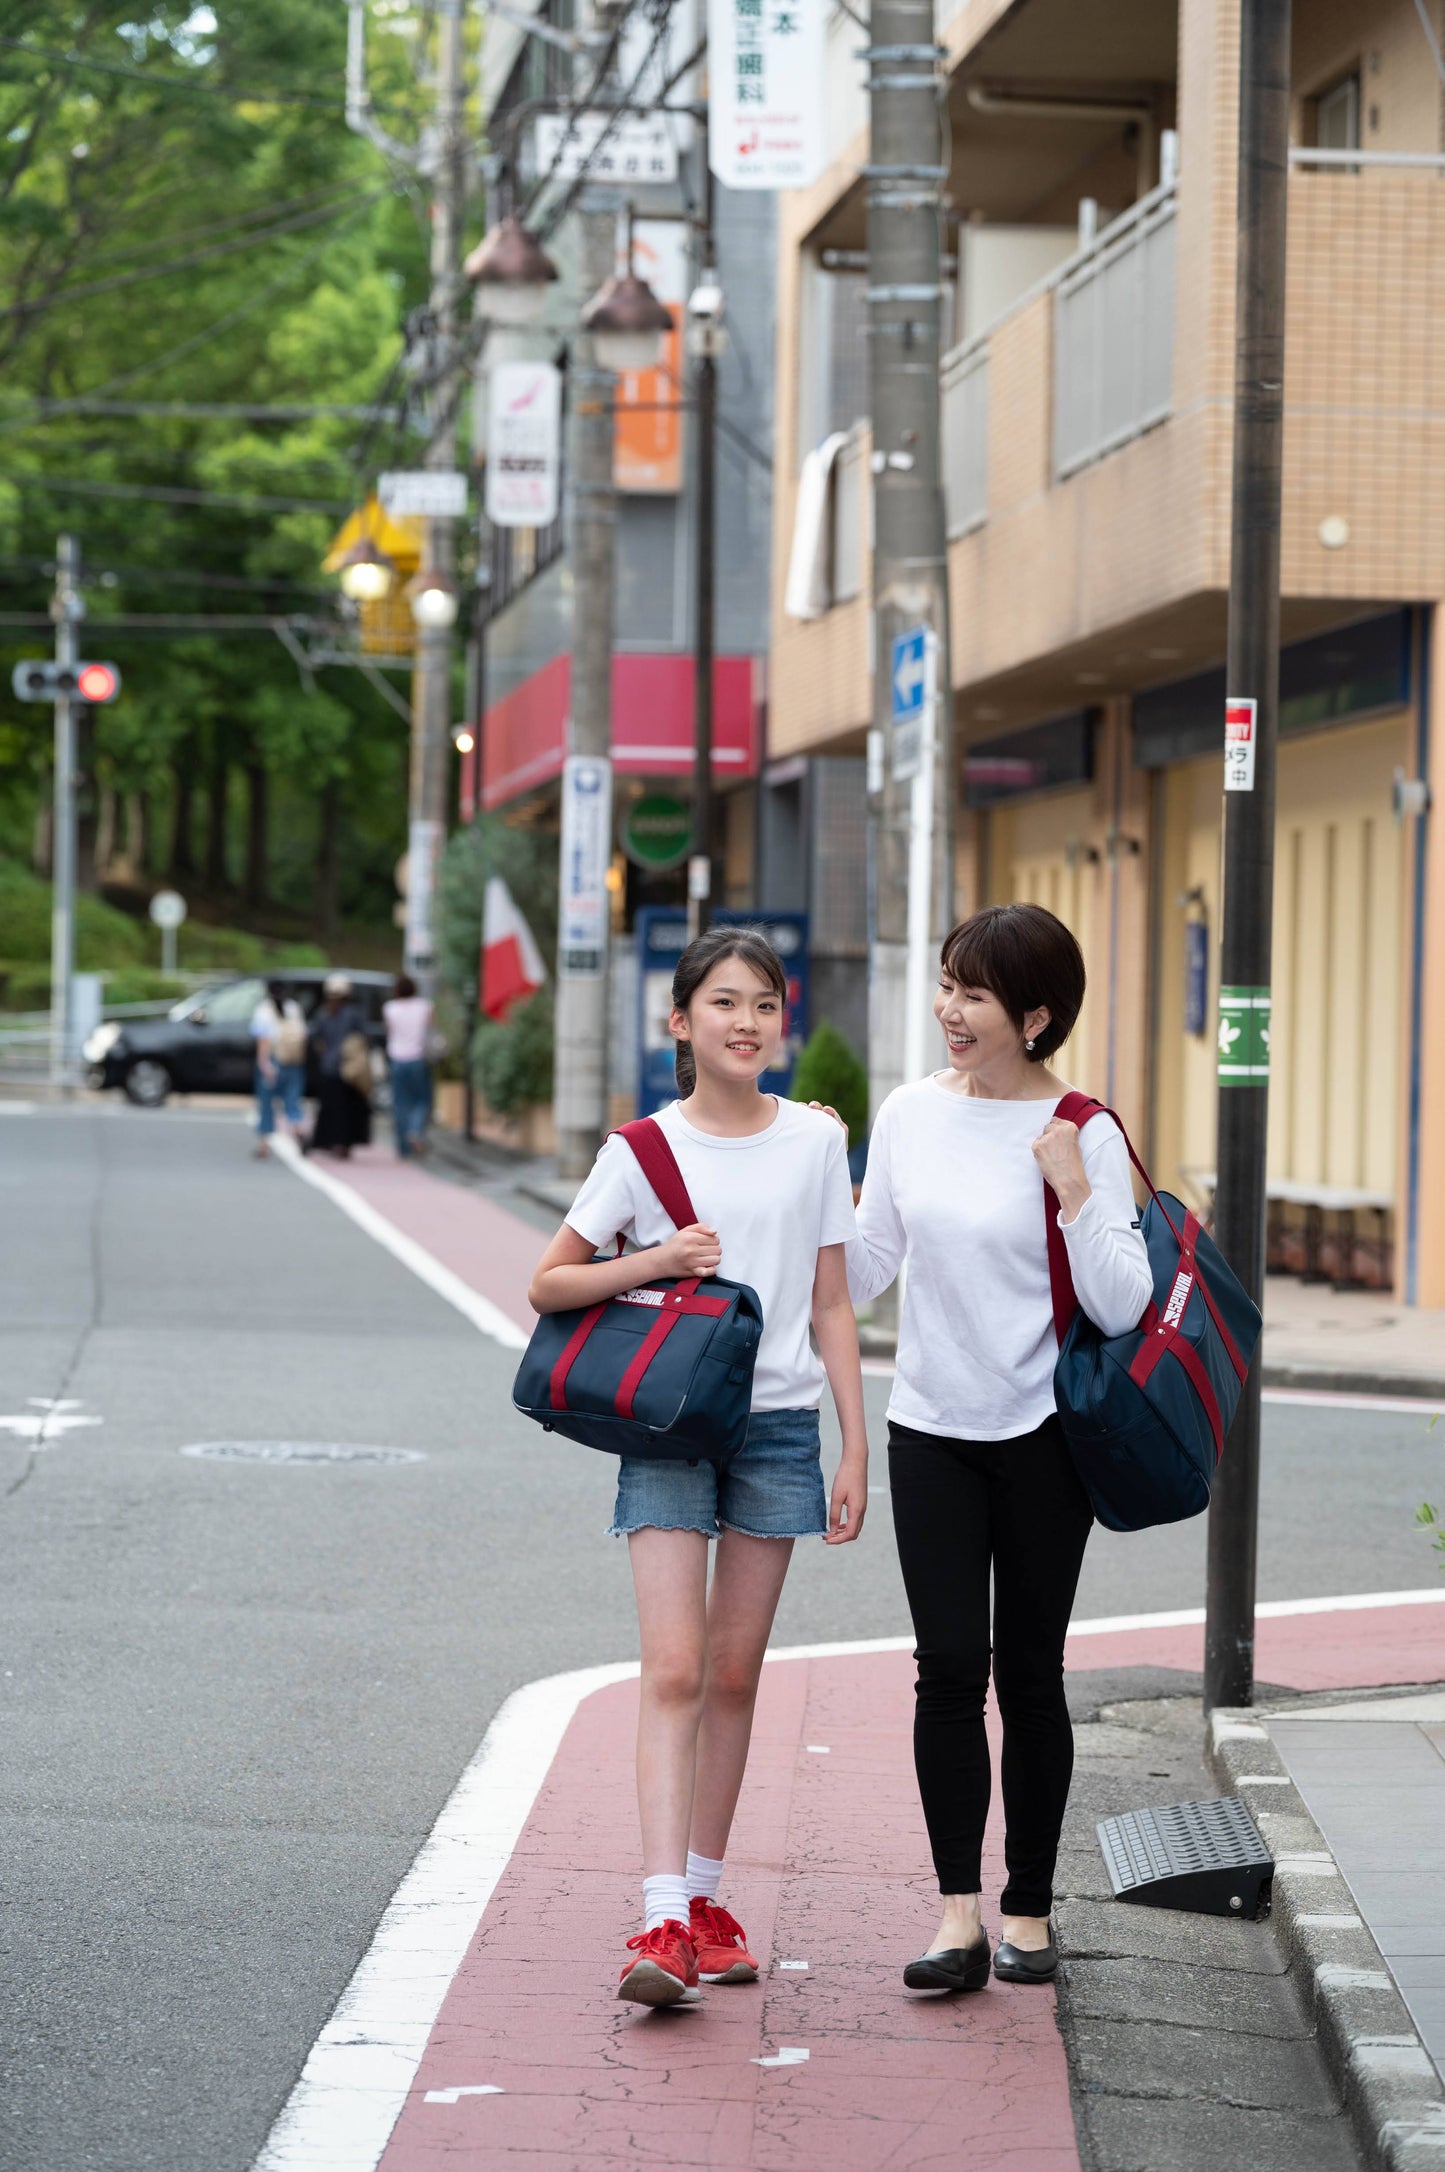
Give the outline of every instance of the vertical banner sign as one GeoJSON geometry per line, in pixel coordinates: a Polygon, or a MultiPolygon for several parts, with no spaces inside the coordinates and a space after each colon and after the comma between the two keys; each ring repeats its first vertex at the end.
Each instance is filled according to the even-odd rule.
{"type": "Polygon", "coordinates": [[[555,520],[559,505],[561,373],[550,363],[514,361],[496,364],[490,376],[486,471],[486,514],[495,526],[541,528],[555,520]]]}
{"type": "Polygon", "coordinates": [[[1185,922],[1184,1030],[1187,1034],[1198,1037],[1206,1034],[1209,960],[1209,925],[1202,917],[1185,922]]]}
{"type": "MultiPolygon", "coordinates": [[[[614,483],[619,490],[635,493],[678,494],[683,484],[682,403],[685,375],[681,329],[688,290],[688,228],[682,220],[638,220],[633,228],[633,263],[670,313],[673,327],[664,336],[662,360],[655,369],[622,373],[617,382],[614,433],[614,483]]],[[[626,246],[619,249],[618,271],[627,269],[626,246]]]]}
{"type": "Polygon", "coordinates": [[[1221,987],[1218,1047],[1218,1076],[1222,1086],[1236,1086],[1267,1082],[1269,1074],[1271,1018],[1271,991],[1267,988],[1229,986],[1221,987]]]}
{"type": "Polygon", "coordinates": [[[720,182],[733,189],[776,190],[803,187],[815,180],[825,161],[826,0],[708,0],[708,92],[709,166],[720,182]]]}
{"type": "Polygon", "coordinates": [[[1257,734],[1257,702],[1253,699],[1226,700],[1224,791],[1229,792],[1252,792],[1254,787],[1257,734]]]}
{"type": "Polygon", "coordinates": [[[408,960],[428,961],[434,953],[433,902],[437,862],[445,840],[445,824],[433,819],[417,819],[410,822],[408,844],[405,935],[405,948],[408,960]]]}
{"type": "Polygon", "coordinates": [[[562,969],[575,976],[596,977],[604,970],[610,900],[606,880],[611,854],[611,764],[604,758],[570,756],[564,763],[562,782],[561,837],[562,884],[559,905],[559,953],[562,969]]]}

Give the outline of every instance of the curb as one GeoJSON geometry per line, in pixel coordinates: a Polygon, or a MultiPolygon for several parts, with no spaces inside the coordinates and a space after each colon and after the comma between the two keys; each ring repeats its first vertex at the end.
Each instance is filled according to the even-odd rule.
{"type": "Polygon", "coordinates": [[[1245,1800],[1275,1859],[1272,1906],[1273,1923],[1295,1974],[1329,2070],[1339,2086],[1365,2162],[1375,2172],[1416,2172],[1445,2167],[1445,2097],[1439,2076],[1382,1956],[1324,1839],[1299,1794],[1265,1723],[1255,1711],[1218,1709],[1209,1718],[1205,1758],[1221,1788],[1245,1800]]]}
{"type": "Polygon", "coordinates": [[[1445,1376],[1412,1374],[1401,1372],[1265,1361],[1261,1375],[1263,1386],[1408,1398],[1445,1403],[1445,1376]]]}

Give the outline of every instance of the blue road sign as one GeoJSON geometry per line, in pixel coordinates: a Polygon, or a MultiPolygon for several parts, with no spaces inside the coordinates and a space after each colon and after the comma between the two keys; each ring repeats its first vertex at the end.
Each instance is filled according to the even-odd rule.
{"type": "Polygon", "coordinates": [[[927,627],[918,626],[894,638],[892,645],[892,715],[895,723],[901,723],[920,716],[924,707],[926,683],[926,657],[927,627]]]}

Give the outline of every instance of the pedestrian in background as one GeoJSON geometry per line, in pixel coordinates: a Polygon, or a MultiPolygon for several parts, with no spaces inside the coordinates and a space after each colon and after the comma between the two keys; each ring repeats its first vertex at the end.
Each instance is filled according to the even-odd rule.
{"type": "Polygon", "coordinates": [[[1072,1773],[1073,1737],[1063,1686],[1063,1644],[1093,1514],[1057,1418],[1052,1381],[1057,1353],[1046,1235],[1044,1180],[1052,1187],[1079,1305],[1107,1336],[1133,1327],[1153,1293],[1122,1133],[1107,1115],[1094,1118],[1082,1148],[1078,1128],[1053,1116],[1068,1086],[1047,1065],[1072,1030],[1085,997],[1085,963],[1072,933],[1041,906],[990,906],[956,927],[944,943],[934,1010],[946,1037],[947,1069],[893,1091],[875,1120],[848,1274],[855,1300],[875,1298],[907,1266],[890,1407],[890,1488],[896,1536],[917,1642],[914,1761],[944,1906],[937,1936],[903,1976],[911,1989],[976,1990],[988,1982],[991,1947],[981,1919],[981,1849],[992,1784],[984,1712],[991,1668],[1002,1726],[1007,1881],[993,1973],[1008,1981],[1047,1981],[1056,1973],[1052,1880],[1072,1773]]]}
{"type": "Polygon", "coordinates": [[[291,1136],[299,1135],[303,1122],[302,1100],[308,1032],[300,1005],[274,980],[251,1017],[250,1032],[255,1045],[255,1093],[258,1112],[255,1157],[267,1158],[270,1139],[276,1132],[276,1101],[280,1101],[286,1127],[291,1136]]]}
{"type": "Polygon", "coordinates": [[[754,1289],[763,1311],[746,1441],[725,1465],[622,1457],[612,1534],[628,1538],[642,1649],[637,1778],[642,1833],[644,1929],[630,1940],[616,1996],[651,2006],[697,2000],[699,1983],[753,1984],[759,1973],[740,1925],[718,1898],[730,1829],[746,1765],[761,1663],[796,1538],[821,1537],[836,1545],[857,1538],[866,1508],[867,1445],[856,1327],[847,1289],[844,1247],[855,1226],[844,1139],[812,1110],[758,1090],[781,1045],[787,992],[785,968],[764,936],[751,930],[714,929],[688,946],[675,969],[670,1017],[680,1096],[656,1117],[701,1222],[676,1230],[624,1139],[609,1138],[534,1275],[528,1298],[539,1313],[591,1306],[662,1279],[725,1275],[754,1289]],[[829,1503],[820,1468],[819,1401],[827,1377],[844,1443],[829,1503]],[[620,1258],[595,1258],[621,1232],[643,1248],[620,1258]],[[717,1541],[710,1590],[708,1550],[717,1541]]]}
{"type": "Polygon", "coordinates": [[[428,1055],[432,1029],[433,1006],[431,1000],[419,994],[414,980],[404,972],[396,976],[391,997],[383,1004],[396,1150],[400,1159],[427,1152],[426,1130],[431,1117],[433,1092],[428,1055]]]}
{"type": "Polygon", "coordinates": [[[328,1150],[346,1159],[354,1146],[370,1140],[370,1052],[361,1011],[353,999],[352,984],[344,974],[329,974],[323,986],[323,1002],[311,1024],[310,1041],[316,1052],[318,1077],[318,1107],[307,1150],[328,1150]]]}

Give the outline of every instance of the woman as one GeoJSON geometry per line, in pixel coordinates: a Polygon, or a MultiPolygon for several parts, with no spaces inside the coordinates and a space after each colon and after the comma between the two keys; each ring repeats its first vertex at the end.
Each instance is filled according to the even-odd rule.
{"type": "Polygon", "coordinates": [[[303,1120],[302,1101],[307,1040],[305,1020],[300,1005],[274,980],[251,1017],[250,1033],[255,1045],[256,1063],[254,1088],[258,1107],[256,1158],[266,1158],[276,1127],[276,1101],[280,1099],[287,1128],[293,1136],[299,1134],[303,1120]]]}
{"type": "Polygon", "coordinates": [[[415,981],[403,972],[394,981],[392,996],[382,1005],[392,1096],[392,1113],[397,1155],[401,1158],[426,1151],[426,1128],[431,1114],[432,1088],[427,1052],[433,1011],[432,1002],[418,993],[415,981]]]}
{"type": "Polygon", "coordinates": [[[344,974],[329,974],[323,985],[323,1002],[311,1024],[310,1039],[316,1051],[319,1083],[317,1114],[309,1142],[309,1150],[329,1149],[339,1158],[347,1158],[353,1146],[370,1141],[370,1096],[360,1083],[369,1060],[362,1012],[352,998],[352,984],[344,974]]]}
{"type": "Polygon", "coordinates": [[[753,1984],[759,1974],[741,1926],[719,1899],[727,1843],[745,1768],[762,1659],[796,1538],[819,1536],[836,1545],[856,1539],[865,1516],[867,1448],[856,1327],[847,1289],[845,1246],[855,1226],[843,1139],[813,1111],[761,1090],[782,1041],[787,991],[785,969],[766,937],[747,929],[714,929],[688,946],[676,966],[670,1012],[680,1098],[657,1117],[700,1221],[677,1231],[623,1139],[609,1138],[535,1273],[528,1298],[539,1313],[584,1307],[664,1278],[722,1275],[753,1287],[763,1310],[746,1441],[724,1466],[623,1457],[612,1532],[627,1537],[639,1618],[641,1670],[637,1771],[643,1862],[643,1929],[629,1940],[616,1996],[649,2006],[696,2002],[700,1984],[753,1984]],[[840,1423],[843,1453],[828,1502],[820,1469],[819,1404],[826,1375],[840,1423]],[[599,1260],[620,1230],[643,1249],[599,1260]],[[715,1540],[717,1552],[709,1591],[708,1551],[715,1540]]]}
{"type": "Polygon", "coordinates": [[[894,1385],[889,1405],[890,1481],[896,1536],[917,1639],[915,1763],[943,1904],[939,1929],[926,1953],[903,1971],[911,1989],[981,1989],[988,1981],[991,1948],[981,1920],[981,1848],[992,1780],[983,1713],[990,1672],[990,1574],[993,1580],[992,1671],[1002,1725],[1007,1880],[994,1975],[1030,1983],[1053,1977],[1058,1957],[1050,1920],[1053,1872],[1072,1771],[1073,1737],[1063,1690],[1063,1643],[1092,1516],[1056,1416],[1051,1378],[1057,1354],[1045,1233],[1045,1181],[1062,1230],[1079,1304],[1107,1335],[1135,1325],[1153,1291],[1121,1133],[1101,1114],[1080,1130],[1053,1115],[1068,1086],[1048,1065],[1073,1028],[1086,990],[1083,958],[1072,934],[1041,906],[987,907],[954,929],[944,944],[934,1011],[944,1032],[947,1069],[891,1093],[875,1121],[848,1275],[855,1300],[874,1298],[906,1268],[894,1385]]]}

